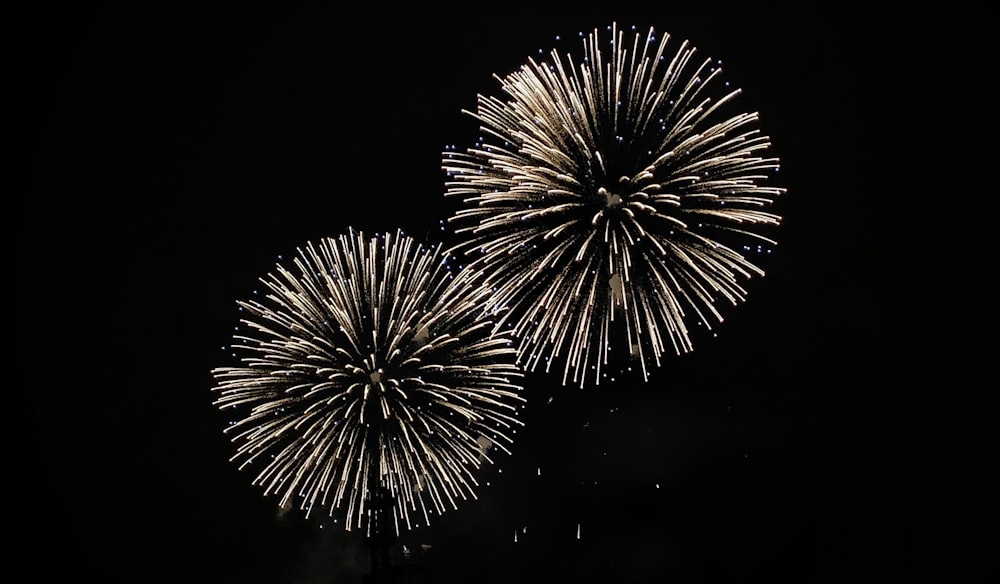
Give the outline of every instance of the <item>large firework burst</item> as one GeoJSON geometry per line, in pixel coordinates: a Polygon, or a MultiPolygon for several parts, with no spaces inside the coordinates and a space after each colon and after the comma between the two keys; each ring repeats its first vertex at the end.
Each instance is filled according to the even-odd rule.
{"type": "Polygon", "coordinates": [[[484,136],[472,149],[444,151],[443,168],[448,174],[446,196],[462,198],[462,206],[450,219],[463,239],[452,251],[469,256],[471,268],[487,273],[494,304],[507,310],[498,325],[512,327],[518,339],[518,363],[529,370],[562,362],[564,383],[598,382],[607,372],[612,350],[625,363],[639,362],[645,380],[667,351],[677,354],[692,351],[691,323],[708,327],[724,319],[718,303],[735,305],[747,299],[743,281],[765,273],[747,257],[748,253],[767,253],[776,242],[764,233],[780,224],[780,217],[768,210],[784,189],[766,184],[779,165],[776,158],[763,157],[772,144],[759,130],[757,113],[731,112],[740,91],[723,82],[720,62],[698,57],[686,40],[668,56],[668,35],[626,34],[613,24],[604,51],[597,29],[583,38],[582,60],[551,50],[549,61],[528,59],[525,65],[499,80],[505,98],[478,95],[477,112],[464,111],[478,121],[484,136]]]}
{"type": "Polygon", "coordinates": [[[458,501],[476,496],[475,470],[489,459],[493,445],[506,453],[519,422],[517,410],[523,400],[512,341],[494,328],[485,311],[486,292],[467,269],[453,276],[440,245],[431,249],[400,233],[371,237],[353,231],[300,248],[291,266],[280,265],[260,280],[267,289],[262,298],[237,302],[242,314],[232,349],[240,364],[213,369],[215,404],[233,420],[226,430],[237,447],[233,460],[258,469],[253,482],[279,498],[283,508],[295,505],[309,513],[324,506],[331,516],[344,515],[346,529],[362,526],[367,495],[386,489],[395,502],[394,519],[396,530],[456,507],[458,501]]]}

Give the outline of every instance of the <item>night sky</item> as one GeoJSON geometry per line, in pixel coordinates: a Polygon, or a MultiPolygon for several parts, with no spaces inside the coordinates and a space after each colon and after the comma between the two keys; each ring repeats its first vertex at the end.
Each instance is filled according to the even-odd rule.
{"type": "Polygon", "coordinates": [[[887,18],[854,9],[833,13],[807,6],[777,13],[756,7],[666,3],[645,10],[611,4],[537,11],[535,3],[498,3],[455,10],[362,3],[352,8],[257,8],[147,3],[39,11],[26,20],[26,90],[32,182],[27,196],[9,193],[18,203],[16,337],[21,381],[7,390],[29,395],[26,460],[6,473],[12,506],[28,519],[21,540],[34,581],[251,584],[359,582],[369,565],[360,534],[280,509],[231,464],[224,417],[211,405],[211,368],[224,364],[239,300],[257,288],[257,279],[306,242],[356,228],[368,233],[402,230],[421,241],[436,242],[454,203],[443,199],[441,153],[447,146],[470,147],[478,135],[475,121],[460,111],[475,108],[477,93],[499,94],[495,79],[554,47],[577,51],[577,34],[612,24],[658,29],[720,60],[745,109],[757,111],[782,163],[779,246],[763,263],[768,276],[751,281],[749,298],[687,356],[668,358],[646,383],[630,377],[589,389],[561,386],[559,374],[531,373],[524,381],[527,404],[513,454],[481,474],[479,498],[404,535],[393,553],[429,546],[421,562],[434,582],[601,582],[768,583],[978,581],[996,565],[996,538],[979,532],[994,526],[987,472],[996,460],[982,382],[964,363],[980,350],[969,335],[980,298],[957,295],[971,263],[952,193],[929,178],[935,148],[927,133],[941,104],[926,80],[940,74],[939,39],[929,17],[887,18]]]}

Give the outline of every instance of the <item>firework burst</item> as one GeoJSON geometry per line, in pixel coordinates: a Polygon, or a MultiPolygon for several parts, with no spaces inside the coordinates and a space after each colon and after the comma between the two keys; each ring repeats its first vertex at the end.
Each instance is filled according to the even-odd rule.
{"type": "Polygon", "coordinates": [[[257,469],[253,483],[280,498],[281,507],[299,506],[308,516],[318,508],[327,508],[330,516],[344,515],[346,530],[361,526],[366,510],[366,494],[387,489],[395,503],[393,513],[396,530],[430,522],[430,515],[455,508],[458,502],[476,495],[475,471],[490,459],[493,447],[509,454],[522,400],[512,340],[494,330],[485,310],[486,292],[469,270],[452,275],[440,246],[426,248],[400,232],[369,238],[353,230],[300,248],[290,267],[281,265],[261,279],[266,291],[262,298],[236,302],[243,314],[231,348],[240,365],[213,369],[215,405],[231,417],[226,432],[237,446],[233,461],[257,469]]]}
{"type": "Polygon", "coordinates": [[[746,256],[770,251],[776,243],[766,232],[779,226],[781,217],[768,210],[784,189],[767,184],[779,165],[777,159],[763,156],[772,144],[758,129],[758,114],[732,111],[740,90],[727,87],[719,62],[696,56],[696,49],[685,42],[668,55],[668,35],[627,35],[612,24],[605,51],[598,30],[583,37],[582,60],[551,50],[549,61],[533,59],[499,81],[505,98],[478,96],[476,112],[464,111],[477,120],[485,137],[465,152],[450,148],[443,153],[443,169],[447,173],[446,196],[461,198],[461,207],[449,220],[464,239],[450,251],[468,256],[471,268],[485,272],[493,292],[491,303],[506,310],[498,325],[512,328],[518,341],[518,363],[527,370],[563,364],[562,384],[595,382],[607,375],[612,350],[618,364],[638,363],[645,380],[667,353],[680,354],[693,350],[691,323],[710,328],[724,319],[719,303],[735,305],[747,299],[743,282],[765,272],[746,256]]]}

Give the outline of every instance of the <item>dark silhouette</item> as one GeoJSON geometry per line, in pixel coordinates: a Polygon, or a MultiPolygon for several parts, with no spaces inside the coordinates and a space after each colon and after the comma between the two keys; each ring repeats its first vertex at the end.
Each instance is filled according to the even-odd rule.
{"type": "Polygon", "coordinates": [[[371,573],[365,577],[364,582],[390,582],[390,579],[385,579],[391,572],[391,563],[390,548],[399,541],[393,520],[392,510],[393,504],[392,496],[388,489],[380,485],[370,492],[368,505],[366,533],[363,539],[364,544],[369,548],[371,561],[371,573]]]}
{"type": "Polygon", "coordinates": [[[394,501],[391,492],[381,484],[369,493],[366,516],[367,521],[366,530],[363,542],[370,552],[370,573],[362,576],[362,584],[428,584],[430,580],[430,571],[428,567],[404,554],[404,562],[395,565],[392,560],[392,548],[400,541],[393,518],[394,501]]]}

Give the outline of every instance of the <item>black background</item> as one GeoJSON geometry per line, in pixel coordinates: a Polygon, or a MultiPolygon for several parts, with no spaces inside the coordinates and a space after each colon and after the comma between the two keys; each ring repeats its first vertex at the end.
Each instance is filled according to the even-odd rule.
{"type": "Polygon", "coordinates": [[[561,6],[511,3],[395,8],[380,3],[302,8],[139,3],[39,10],[25,17],[20,51],[29,126],[31,190],[18,200],[17,296],[19,392],[30,397],[27,435],[27,460],[6,472],[14,510],[27,517],[23,558],[35,581],[262,583],[358,582],[368,567],[359,535],[279,510],[228,461],[231,450],[208,392],[236,320],[235,299],[248,296],[261,276],[301,244],[354,227],[370,233],[400,229],[421,240],[437,241],[453,203],[444,199],[440,155],[446,145],[470,146],[478,132],[469,115],[477,93],[497,94],[496,80],[544,49],[578,50],[576,34],[611,24],[657,28],[721,60],[746,109],[757,111],[782,163],[781,241],[746,303],[730,311],[717,336],[655,370],[649,384],[627,379],[589,390],[560,386],[558,375],[532,374],[525,381],[528,404],[514,454],[484,474],[480,497],[403,537],[407,547],[432,546],[424,560],[436,582],[856,582],[977,581],[996,565],[988,469],[993,461],[983,382],[964,363],[975,353],[976,279],[953,193],[932,179],[943,144],[930,137],[953,82],[943,78],[941,22],[919,14],[881,16],[861,8],[771,10],[752,5],[561,6]]]}

